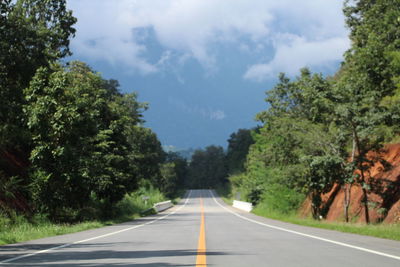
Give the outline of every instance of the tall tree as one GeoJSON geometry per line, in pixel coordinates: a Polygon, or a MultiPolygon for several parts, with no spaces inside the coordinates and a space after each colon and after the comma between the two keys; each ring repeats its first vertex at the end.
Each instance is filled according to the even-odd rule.
{"type": "Polygon", "coordinates": [[[368,194],[370,186],[365,175],[373,162],[366,156],[369,151],[379,150],[384,139],[384,126],[389,126],[398,119],[398,114],[389,112],[386,106],[381,104],[384,98],[394,94],[396,86],[393,78],[396,74],[396,69],[391,67],[391,52],[400,50],[400,29],[399,25],[400,9],[396,8],[399,4],[398,0],[385,0],[381,1],[367,0],[345,1],[344,13],[346,17],[346,23],[350,30],[350,37],[352,45],[345,55],[345,60],[338,83],[335,88],[336,102],[336,112],[339,124],[342,125],[342,130],[350,133],[355,152],[352,153],[354,166],[358,169],[355,179],[362,188],[365,220],[369,224],[368,194]]]}
{"type": "Polygon", "coordinates": [[[219,146],[209,146],[202,150],[196,150],[193,155],[189,165],[188,175],[187,186],[191,188],[212,188],[225,182],[227,178],[227,170],[225,164],[225,154],[223,148],[219,146]]]}
{"type": "Polygon", "coordinates": [[[174,172],[176,176],[176,182],[174,186],[174,191],[177,192],[177,190],[183,189],[185,185],[185,179],[187,178],[188,168],[188,163],[186,159],[178,153],[174,152],[169,152],[166,154],[166,158],[165,160],[167,164],[169,163],[173,163],[174,172]]]}
{"type": "MultiPolygon", "coordinates": [[[[69,41],[75,32],[73,25],[76,21],[71,11],[66,10],[66,0],[50,0],[46,1],[36,0],[2,0],[0,4],[0,174],[1,183],[8,189],[13,188],[12,195],[17,196],[19,202],[24,202],[23,199],[29,199],[26,186],[29,182],[26,171],[29,164],[29,152],[31,148],[30,134],[27,128],[25,115],[22,110],[24,102],[23,89],[28,86],[38,67],[49,66],[55,61],[70,54],[69,41]]],[[[5,201],[5,206],[9,203],[14,206],[15,201],[5,201]]],[[[0,195],[12,193],[3,192],[0,188],[0,195]]],[[[25,208],[16,208],[23,211],[30,210],[25,208]]],[[[27,205],[19,205],[19,207],[27,205]]]]}
{"type": "Polygon", "coordinates": [[[231,134],[228,140],[228,146],[226,158],[228,170],[229,174],[233,174],[243,172],[245,169],[245,164],[247,153],[248,155],[249,148],[254,142],[252,135],[252,130],[246,129],[240,129],[236,132],[231,134]]]}
{"type": "Polygon", "coordinates": [[[258,114],[258,118],[265,124],[255,138],[256,142],[251,148],[248,158],[247,167],[247,177],[253,177],[257,182],[249,185],[247,190],[249,194],[263,190],[268,190],[278,184],[285,185],[288,189],[309,194],[311,197],[314,217],[323,216],[326,208],[322,207],[321,194],[329,191],[335,182],[341,183],[343,175],[346,170],[346,162],[347,156],[344,144],[346,140],[338,131],[337,127],[332,123],[334,106],[331,83],[319,74],[313,74],[306,68],[301,70],[301,75],[292,81],[283,74],[280,75],[280,81],[272,90],[268,91],[266,100],[269,104],[269,109],[258,114]]]}
{"type": "Polygon", "coordinates": [[[27,138],[24,125],[24,120],[22,110],[22,105],[24,101],[22,90],[28,86],[30,81],[39,67],[48,66],[55,61],[70,54],[69,45],[70,38],[74,35],[75,30],[72,26],[76,21],[71,12],[66,9],[66,0],[52,0],[48,1],[34,0],[20,0],[16,1],[6,0],[0,4],[0,99],[0,146],[1,150],[23,146],[27,138]]]}
{"type": "Polygon", "coordinates": [[[32,180],[33,195],[39,210],[49,213],[53,219],[63,220],[67,217],[75,218],[73,214],[86,207],[91,197],[111,205],[121,199],[125,193],[131,191],[136,188],[137,181],[141,175],[136,159],[144,151],[135,151],[134,146],[140,141],[136,138],[139,127],[142,105],[136,101],[135,95],[129,95],[110,97],[104,86],[104,80],[83,63],[79,62],[72,62],[66,70],[60,66],[56,66],[51,70],[42,67],[35,76],[30,85],[25,91],[27,104],[25,108],[29,130],[32,134],[33,148],[30,159],[32,163],[32,180]]]}

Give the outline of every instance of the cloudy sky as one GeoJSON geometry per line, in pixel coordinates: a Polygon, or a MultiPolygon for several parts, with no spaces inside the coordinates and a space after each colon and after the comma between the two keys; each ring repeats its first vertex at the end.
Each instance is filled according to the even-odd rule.
{"type": "Polygon", "coordinates": [[[155,131],[164,145],[171,145],[181,148],[197,148],[212,144],[225,146],[230,134],[240,128],[255,127],[254,115],[266,108],[264,92],[273,87],[279,72],[284,72],[293,77],[297,75],[300,68],[306,66],[313,71],[329,75],[336,71],[349,44],[341,8],[343,3],[337,0],[176,0],[68,0],[68,6],[78,19],[76,36],[71,44],[74,59],[85,61],[106,78],[113,78],[120,81],[122,92],[138,92],[140,101],[149,102],[151,108],[145,112],[146,125],[155,131]]]}

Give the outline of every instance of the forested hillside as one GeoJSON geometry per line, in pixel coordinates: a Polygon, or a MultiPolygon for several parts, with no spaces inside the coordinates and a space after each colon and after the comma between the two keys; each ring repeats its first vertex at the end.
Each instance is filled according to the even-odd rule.
{"type": "Polygon", "coordinates": [[[217,188],[269,211],[287,215],[298,211],[302,204],[310,209],[314,219],[332,217],[330,209],[336,195],[342,195],[343,215],[335,218],[346,221],[354,220],[354,197],[357,190],[362,217],[359,221],[383,221],[394,213],[392,209],[400,199],[400,176],[392,176],[399,162],[387,156],[389,144],[400,142],[400,0],[369,0],[345,1],[343,10],[350,36],[351,47],[345,54],[340,69],[332,76],[325,76],[303,67],[295,78],[282,73],[274,88],[266,88],[266,108],[255,116],[261,126],[253,129],[240,129],[229,137],[227,150],[220,146],[211,146],[194,151],[189,161],[177,153],[164,152],[156,134],[144,125],[143,113],[149,104],[139,102],[136,93],[120,93],[118,81],[105,79],[83,61],[64,62],[71,53],[69,45],[75,33],[76,18],[66,7],[66,1],[6,0],[0,2],[0,219],[11,223],[21,217],[31,220],[37,216],[53,222],[73,222],[118,216],[122,209],[131,211],[133,206],[154,194],[158,200],[175,196],[185,188],[217,188]],[[376,192],[383,192],[390,195],[377,200],[376,192]]]}
{"type": "MultiPolygon", "coordinates": [[[[381,153],[384,144],[398,142],[399,127],[400,65],[400,2],[396,0],[373,1],[362,0],[360,1],[346,1],[343,9],[350,32],[351,47],[345,54],[342,66],[333,77],[327,77],[304,68],[296,78],[292,79],[280,73],[278,85],[266,92],[268,108],[258,114],[257,118],[263,125],[259,132],[253,134],[255,141],[247,157],[246,170],[240,175],[232,176],[230,180],[235,190],[240,191],[246,200],[262,205],[272,211],[287,213],[297,210],[308,195],[310,202],[310,206],[314,219],[326,217],[330,207],[322,200],[321,195],[332,191],[334,186],[343,192],[344,197],[343,220],[349,221],[349,211],[354,195],[350,192],[357,186],[362,192],[363,221],[370,223],[369,210],[374,202],[370,200],[370,195],[376,190],[375,175],[371,170],[378,162],[386,171],[394,166],[381,153]]],[[[383,182],[383,186],[392,186],[391,197],[399,199],[399,176],[389,185],[383,182]]],[[[380,209],[382,221],[391,207],[387,207],[382,202],[373,204],[375,209],[380,209]]]]}
{"type": "Polygon", "coordinates": [[[74,25],[76,21],[71,11],[66,9],[66,1],[55,1],[23,0],[17,1],[5,0],[0,2],[0,219],[4,217],[12,221],[21,215],[31,220],[38,215],[56,222],[74,222],[88,219],[107,218],[118,215],[116,206],[123,207],[134,196],[139,198],[157,190],[168,196],[174,195],[181,186],[186,162],[181,157],[165,154],[155,133],[143,126],[143,112],[148,108],[147,104],[139,102],[135,93],[125,94],[120,92],[118,81],[105,79],[86,64],[78,61],[64,63],[60,60],[71,54],[69,44],[75,33],[74,25]]]}

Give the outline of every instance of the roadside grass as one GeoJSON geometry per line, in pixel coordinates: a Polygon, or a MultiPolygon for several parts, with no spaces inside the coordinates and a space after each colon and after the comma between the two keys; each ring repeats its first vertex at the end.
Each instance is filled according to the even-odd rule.
{"type": "Polygon", "coordinates": [[[96,219],[74,223],[54,223],[49,220],[43,215],[37,215],[29,219],[29,220],[22,216],[17,216],[12,220],[0,215],[0,245],[10,244],[47,237],[72,233],[102,227],[133,220],[143,216],[156,213],[152,208],[154,203],[160,202],[165,200],[165,198],[157,189],[151,188],[141,188],[134,193],[126,195],[123,200],[116,204],[114,216],[110,219],[96,219]],[[149,199],[143,199],[144,195],[149,199]]]}
{"type": "Polygon", "coordinates": [[[36,239],[52,236],[60,235],[82,231],[95,228],[98,228],[109,224],[111,222],[92,221],[73,224],[58,224],[52,223],[48,220],[43,218],[37,218],[32,221],[27,221],[24,217],[19,217],[16,222],[12,222],[7,219],[3,217],[4,218],[0,218],[0,245],[10,244],[15,243],[36,239]]]}
{"type": "MultiPolygon", "coordinates": [[[[253,209],[252,213],[263,217],[300,225],[344,232],[370,236],[400,241],[400,223],[392,224],[380,223],[382,224],[372,224],[368,225],[360,223],[331,222],[321,220],[319,221],[312,218],[300,218],[296,212],[284,213],[270,209],[261,203],[253,209]]],[[[232,205],[233,197],[226,188],[217,188],[216,190],[219,195],[228,205],[232,205]]]]}
{"type": "Polygon", "coordinates": [[[223,199],[223,201],[229,205],[232,205],[233,203],[234,197],[233,199],[232,189],[231,189],[229,184],[224,184],[226,185],[222,185],[215,188],[215,190],[219,196],[223,199]]]}
{"type": "Polygon", "coordinates": [[[273,219],[291,223],[300,225],[333,230],[344,232],[357,234],[377,237],[382,238],[394,240],[400,240],[400,224],[387,224],[383,223],[379,224],[370,224],[356,223],[334,222],[330,222],[322,220],[315,220],[311,218],[301,218],[295,213],[283,214],[276,211],[270,210],[261,206],[257,206],[252,212],[257,215],[273,219]]]}

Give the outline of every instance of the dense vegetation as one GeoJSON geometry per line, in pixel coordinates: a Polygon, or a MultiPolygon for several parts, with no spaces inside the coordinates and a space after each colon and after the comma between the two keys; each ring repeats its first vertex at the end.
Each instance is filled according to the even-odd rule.
{"type": "Polygon", "coordinates": [[[61,63],[61,59],[70,54],[69,43],[75,32],[73,26],[76,20],[66,8],[66,1],[4,0],[0,5],[0,219],[12,222],[24,217],[31,221],[39,215],[43,218],[58,222],[75,222],[89,219],[108,218],[120,215],[122,206],[127,210],[130,202],[133,206],[141,198],[137,193],[158,195],[160,191],[167,196],[172,196],[181,188],[186,162],[177,155],[168,155],[163,151],[155,133],[143,126],[143,112],[148,105],[138,102],[136,93],[128,94],[120,93],[117,80],[106,80],[83,62],[61,63]]]}
{"type": "MultiPolygon", "coordinates": [[[[346,200],[344,207],[345,220],[349,221],[350,186],[356,185],[362,188],[365,222],[370,223],[368,194],[374,190],[373,178],[368,171],[376,161],[382,162],[384,167],[391,168],[382,159],[369,157],[368,153],[380,150],[384,144],[398,140],[400,112],[399,108],[400,84],[400,2],[396,0],[373,1],[369,0],[345,1],[344,12],[347,26],[350,31],[351,48],[346,52],[340,70],[332,77],[325,77],[306,68],[301,69],[298,77],[291,79],[283,73],[279,75],[279,81],[274,88],[266,92],[268,108],[256,115],[263,127],[252,131],[252,139],[242,139],[238,144],[230,140],[229,145],[248,147],[253,142],[248,153],[241,154],[234,150],[228,150],[225,160],[211,152],[216,149],[212,147],[194,154],[190,167],[195,168],[194,173],[188,177],[197,182],[202,177],[202,183],[195,182],[200,187],[217,186],[224,183],[223,173],[228,174],[233,195],[267,208],[272,212],[289,213],[296,211],[307,196],[311,198],[313,218],[325,217],[330,205],[322,202],[321,194],[329,192],[335,184],[341,185],[345,192],[346,200]],[[244,165],[237,157],[246,159],[244,165]],[[219,167],[212,165],[220,161],[219,167]]],[[[230,138],[240,136],[240,131],[230,138]]]]}
{"type": "Polygon", "coordinates": [[[76,20],[66,8],[66,1],[6,0],[0,2],[0,220],[4,226],[19,220],[34,221],[37,216],[54,222],[72,222],[119,216],[127,212],[136,213],[137,207],[146,208],[142,197],[150,194],[155,201],[174,196],[185,188],[214,188],[229,187],[234,195],[273,212],[288,214],[296,210],[307,196],[311,198],[313,218],[325,217],[328,207],[321,201],[321,194],[329,192],[335,184],[341,185],[346,192],[345,218],[348,222],[349,191],[352,184],[362,187],[365,221],[369,222],[368,194],[373,188],[368,171],[375,160],[368,156],[369,151],[379,151],[384,143],[398,141],[400,113],[400,4],[398,0],[362,0],[345,2],[344,12],[352,43],[338,72],[330,78],[303,68],[295,79],[280,73],[278,84],[266,93],[267,108],[256,116],[262,127],[251,129],[240,129],[229,137],[227,151],[217,145],[194,151],[189,162],[177,153],[165,153],[155,133],[144,127],[143,112],[149,107],[137,100],[137,95],[121,93],[117,80],[106,80],[83,62],[62,63],[61,59],[71,54],[68,45],[75,32],[73,26],[76,20]]]}
{"type": "Polygon", "coordinates": [[[342,185],[346,193],[345,218],[348,222],[349,188],[353,183],[362,187],[365,221],[369,223],[368,202],[368,194],[373,188],[368,171],[372,164],[378,160],[368,157],[367,152],[381,150],[383,143],[395,141],[399,131],[399,103],[400,12],[398,0],[385,0],[381,1],[359,0],[360,1],[345,1],[344,12],[352,43],[351,47],[345,54],[345,59],[339,71],[332,78],[313,73],[307,68],[302,69],[299,76],[292,80],[284,74],[280,74],[278,84],[271,90],[267,91],[268,109],[258,114],[257,118],[263,125],[259,132],[254,134],[255,144],[251,146],[247,159],[246,170],[241,174],[230,177],[233,187],[242,192],[244,198],[256,204],[261,203],[271,210],[287,213],[297,209],[306,196],[310,196],[312,203],[312,212],[315,219],[325,215],[328,209],[321,201],[321,194],[330,191],[335,183],[342,185]]]}
{"type": "Polygon", "coordinates": [[[200,189],[205,188],[216,188],[226,186],[228,181],[227,176],[242,172],[244,169],[246,158],[250,145],[254,143],[251,134],[252,130],[244,129],[239,129],[238,131],[232,134],[228,140],[228,148],[226,152],[221,146],[209,146],[204,149],[199,149],[195,150],[187,167],[187,178],[184,180],[186,188],[200,189]]]}

